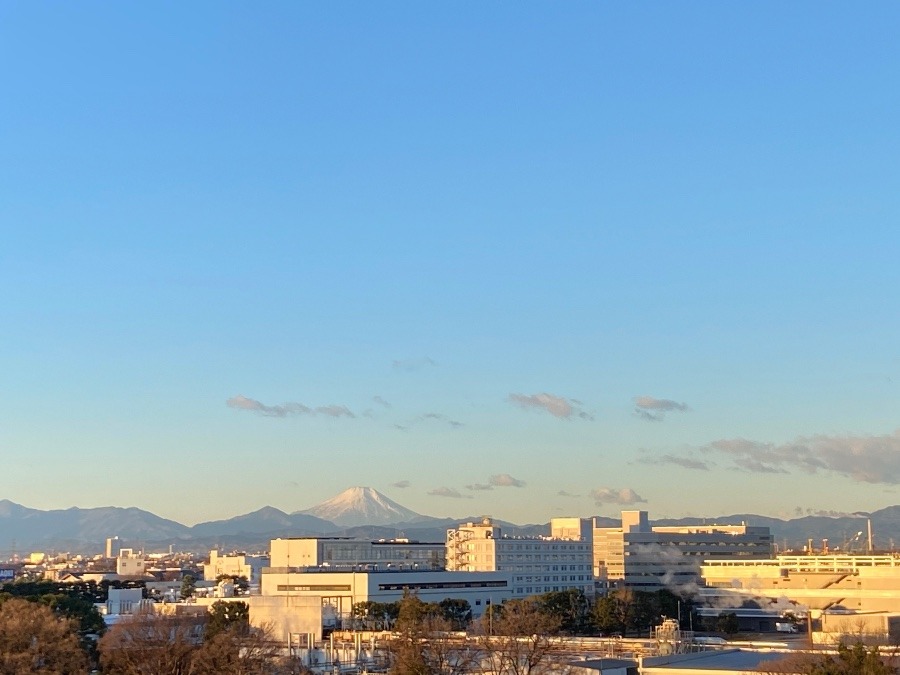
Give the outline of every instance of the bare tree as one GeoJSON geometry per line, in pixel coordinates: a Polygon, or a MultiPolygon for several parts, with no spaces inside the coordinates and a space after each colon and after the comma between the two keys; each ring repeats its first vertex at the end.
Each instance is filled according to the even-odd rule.
{"type": "Polygon", "coordinates": [[[441,609],[438,605],[425,603],[412,594],[400,601],[399,615],[395,626],[397,634],[392,639],[389,647],[391,659],[390,675],[462,675],[471,672],[475,653],[462,639],[457,639],[452,635],[453,623],[441,615],[441,609]]]}
{"type": "Polygon", "coordinates": [[[149,611],[126,617],[108,631],[99,644],[100,660],[103,671],[119,675],[193,675],[192,659],[199,646],[206,617],[197,615],[160,615],[149,611]]]}
{"type": "Polygon", "coordinates": [[[483,672],[495,675],[536,675],[544,671],[550,663],[548,657],[552,649],[552,636],[560,631],[560,619],[545,613],[533,599],[509,601],[498,611],[492,606],[476,627],[480,666],[483,672]]]}
{"type": "Polygon", "coordinates": [[[251,628],[245,631],[238,627],[219,631],[209,639],[194,653],[191,664],[194,675],[216,674],[221,675],[272,675],[277,672],[281,660],[282,645],[273,640],[270,628],[251,628]]]}
{"type": "Polygon", "coordinates": [[[4,601],[0,607],[0,675],[27,675],[31,673],[51,673],[55,675],[81,674],[87,672],[88,662],[86,654],[80,647],[75,626],[70,620],[57,616],[49,607],[22,599],[14,598],[4,601]]]}

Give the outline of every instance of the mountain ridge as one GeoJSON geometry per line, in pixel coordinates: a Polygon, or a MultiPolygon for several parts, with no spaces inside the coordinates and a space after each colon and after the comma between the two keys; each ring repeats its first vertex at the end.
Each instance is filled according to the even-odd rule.
{"type": "MultiPolygon", "coordinates": [[[[382,522],[364,522],[358,518],[351,524],[337,523],[310,513],[315,507],[291,513],[269,506],[226,519],[207,521],[188,526],[136,507],[100,507],[41,510],[30,508],[6,499],[0,500],[0,559],[8,558],[14,552],[21,554],[32,550],[92,552],[102,552],[106,537],[118,536],[130,545],[146,546],[148,550],[165,549],[172,543],[181,550],[207,551],[211,548],[265,550],[272,538],[298,536],[350,536],[380,538],[407,538],[422,541],[445,541],[446,529],[461,523],[481,520],[481,515],[458,518],[442,518],[418,514],[373,490],[378,496],[377,503],[393,505],[390,516],[381,516],[382,522]],[[407,514],[405,521],[383,522],[386,518],[400,518],[399,514],[407,514]]],[[[865,515],[805,515],[787,519],[743,513],[724,516],[651,519],[654,525],[749,524],[769,527],[779,548],[802,547],[811,538],[818,549],[826,538],[832,549],[850,546],[861,552],[866,542],[856,533],[867,530],[865,515]]],[[[870,513],[877,550],[892,549],[894,540],[900,540],[900,505],[893,505],[870,513]]],[[[520,525],[495,519],[505,534],[516,536],[547,535],[549,524],[520,525]]],[[[598,516],[599,525],[607,527],[618,526],[618,519],[598,516]]],[[[353,500],[341,499],[336,502],[346,505],[353,500]]]]}

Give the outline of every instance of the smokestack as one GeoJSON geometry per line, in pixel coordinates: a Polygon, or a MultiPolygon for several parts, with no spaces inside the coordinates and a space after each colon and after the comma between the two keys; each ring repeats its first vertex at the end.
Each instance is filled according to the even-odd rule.
{"type": "Polygon", "coordinates": [[[872,527],[871,518],[867,518],[868,547],[868,553],[872,555],[874,548],[873,534],[872,527]]]}

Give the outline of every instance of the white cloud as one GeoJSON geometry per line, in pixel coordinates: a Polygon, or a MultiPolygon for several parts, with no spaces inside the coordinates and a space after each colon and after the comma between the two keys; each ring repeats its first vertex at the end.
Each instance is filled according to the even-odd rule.
{"type": "Polygon", "coordinates": [[[393,487],[402,489],[407,488],[411,486],[411,482],[408,480],[401,480],[391,484],[393,487]]]}
{"type": "Polygon", "coordinates": [[[538,410],[546,412],[560,419],[567,419],[578,418],[588,420],[595,419],[590,414],[580,409],[580,403],[575,399],[570,399],[544,392],[537,394],[510,393],[506,400],[525,409],[538,410]]]}
{"type": "Polygon", "coordinates": [[[622,489],[602,487],[591,490],[590,495],[594,500],[598,507],[605,504],[632,505],[638,503],[646,503],[646,500],[639,495],[631,488],[620,488],[622,489]]]}
{"type": "Polygon", "coordinates": [[[372,401],[377,404],[385,408],[390,408],[392,407],[391,403],[384,399],[383,397],[377,395],[372,397],[372,401]]]}
{"type": "Polygon", "coordinates": [[[525,481],[517,479],[506,473],[501,474],[495,474],[490,476],[489,481],[489,485],[497,487],[515,487],[520,488],[526,485],[525,481]]]}

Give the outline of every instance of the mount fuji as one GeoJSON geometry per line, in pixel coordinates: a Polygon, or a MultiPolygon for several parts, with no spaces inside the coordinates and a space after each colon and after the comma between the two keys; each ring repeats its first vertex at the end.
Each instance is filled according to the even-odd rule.
{"type": "Polygon", "coordinates": [[[419,514],[402,506],[370,487],[351,487],[337,495],[315,506],[296,513],[311,515],[344,527],[383,525],[390,525],[423,518],[419,514]]]}

